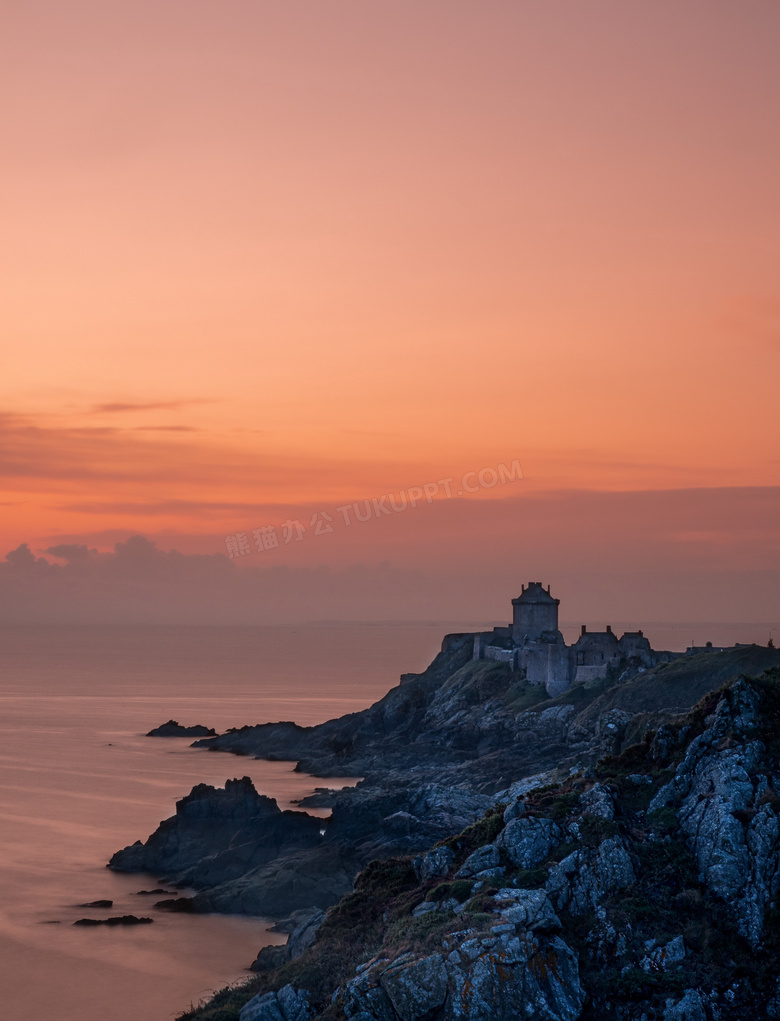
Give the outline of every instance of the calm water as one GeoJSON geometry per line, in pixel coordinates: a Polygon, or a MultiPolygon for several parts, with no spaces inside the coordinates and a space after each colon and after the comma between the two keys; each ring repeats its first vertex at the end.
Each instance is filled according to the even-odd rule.
{"type": "MultiPolygon", "coordinates": [[[[82,929],[69,924],[78,917],[102,914],[76,905],[98,899],[113,899],[113,913],[152,914],[150,899],[136,892],[154,885],[150,877],[116,875],[103,867],[114,850],[150,833],[195,782],[223,784],[227,778],[248,773],[260,791],[277,798],[283,809],[322,782],[292,773],[292,764],[256,762],[189,749],[187,740],[145,739],[142,733],[171,717],[218,728],[288,718],[307,725],[369,705],[397,683],[400,672],[423,669],[438,649],[446,625],[378,626],[259,628],[0,628],[0,1015],[20,1021],[50,1017],[68,1021],[164,1021],[211,990],[239,978],[262,944],[281,940],[259,919],[158,914],[153,926],[123,929],[82,929]]],[[[657,647],[682,648],[689,642],[767,641],[766,625],[658,627],[644,629],[657,647]]],[[[574,629],[563,628],[568,640],[575,638],[574,629]]]]}
{"type": "Polygon", "coordinates": [[[138,628],[1,628],[0,638],[0,1016],[18,1021],[55,1017],[60,1021],[163,1021],[207,992],[241,976],[261,945],[285,939],[268,932],[263,920],[156,914],[154,925],[123,929],[84,929],[70,925],[76,918],[104,913],[75,906],[95,899],[113,899],[111,914],[149,914],[154,897],[137,896],[137,891],[155,887],[149,876],[117,875],[103,867],[114,850],[150,833],[197,781],[223,785],[227,777],[249,774],[260,791],[276,797],[283,809],[321,782],[293,773],[292,764],[258,762],[189,749],[187,740],[143,738],[142,733],[170,717],[220,727],[289,718],[308,725],[368,705],[398,681],[401,671],[423,667],[439,647],[441,627],[364,627],[348,628],[138,628]]]}

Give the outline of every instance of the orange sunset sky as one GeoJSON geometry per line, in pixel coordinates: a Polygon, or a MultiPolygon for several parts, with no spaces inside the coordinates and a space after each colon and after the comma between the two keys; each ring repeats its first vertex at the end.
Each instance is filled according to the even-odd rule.
{"type": "Polygon", "coordinates": [[[32,556],[11,558],[0,581],[0,607],[9,619],[93,619],[107,572],[132,559],[134,583],[113,579],[106,619],[143,619],[143,594],[170,582],[164,612],[179,620],[294,619],[298,616],[391,618],[502,617],[521,581],[542,577],[585,619],[648,614],[655,620],[771,621],[780,616],[780,465],[778,404],[780,220],[780,6],[773,0],[580,1],[214,0],[28,0],[4,4],[1,14],[2,418],[0,557],[26,542],[32,556]],[[518,459],[525,478],[314,537],[309,522],[315,512],[518,459]],[[280,546],[226,562],[225,535],[277,526],[280,546]],[[300,519],[307,535],[284,544],[280,525],[300,519]],[[110,552],[136,534],[157,545],[110,552]]]}

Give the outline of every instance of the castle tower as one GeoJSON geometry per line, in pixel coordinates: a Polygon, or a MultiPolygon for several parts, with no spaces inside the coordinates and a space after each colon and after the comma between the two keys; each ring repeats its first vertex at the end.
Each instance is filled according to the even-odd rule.
{"type": "Polygon", "coordinates": [[[532,582],[524,586],[520,596],[512,600],[513,612],[512,639],[520,645],[524,639],[535,640],[539,638],[543,632],[558,632],[558,612],[559,600],[550,596],[549,585],[546,590],[540,582],[532,582]]]}

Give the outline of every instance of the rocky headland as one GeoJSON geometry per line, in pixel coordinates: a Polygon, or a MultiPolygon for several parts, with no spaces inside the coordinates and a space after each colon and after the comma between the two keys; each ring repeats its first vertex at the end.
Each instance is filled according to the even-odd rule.
{"type": "Polygon", "coordinates": [[[362,1021],[438,1021],[516,1018],[701,1021],[780,1016],[776,963],[780,937],[774,902],[780,880],[780,738],[780,654],[756,646],[680,659],[649,671],[627,665],[598,683],[576,686],[554,700],[525,683],[505,663],[470,660],[465,636],[450,636],[437,660],[365,711],[307,729],[291,723],[261,724],[197,742],[202,748],[295,761],[314,775],[364,775],[357,787],[313,796],[333,809],[328,821],[281,810],[246,779],[229,781],[224,790],[201,785],[177,805],[177,813],[149,838],[115,854],[112,868],[147,871],[196,890],[191,908],[287,917],[288,945],[261,950],[249,985],[225,991],[185,1017],[205,1021],[294,1021],[352,1018],[362,1021]]]}

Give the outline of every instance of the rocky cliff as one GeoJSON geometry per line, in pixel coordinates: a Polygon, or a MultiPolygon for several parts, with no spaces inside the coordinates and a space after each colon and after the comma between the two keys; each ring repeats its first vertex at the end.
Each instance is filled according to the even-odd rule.
{"type": "Polygon", "coordinates": [[[754,679],[740,678],[705,696],[688,713],[666,714],[631,743],[551,784],[548,776],[528,777],[507,787],[483,817],[422,853],[372,862],[358,875],[353,890],[308,927],[307,948],[254,977],[246,987],[224,990],[210,1004],[182,1016],[193,1021],[342,1021],[505,1021],[522,1018],[556,1021],[725,1021],[780,1017],[780,914],[777,902],[780,871],[780,669],[754,679]]]}
{"type": "Polygon", "coordinates": [[[755,675],[780,664],[779,650],[748,646],[724,653],[686,657],[650,670],[626,663],[604,680],[576,686],[557,698],[549,700],[543,688],[526,683],[507,663],[471,659],[473,635],[450,635],[430,667],[420,675],[405,675],[405,681],[368,709],[308,729],[291,723],[269,723],[247,727],[195,742],[195,746],[262,758],[296,760],[300,770],[318,776],[361,776],[380,783],[395,771],[403,778],[412,770],[417,779],[463,786],[493,794],[523,776],[558,767],[578,765],[640,738],[643,729],[658,725],[665,717],[690,709],[705,693],[742,674],[755,675]]]}

